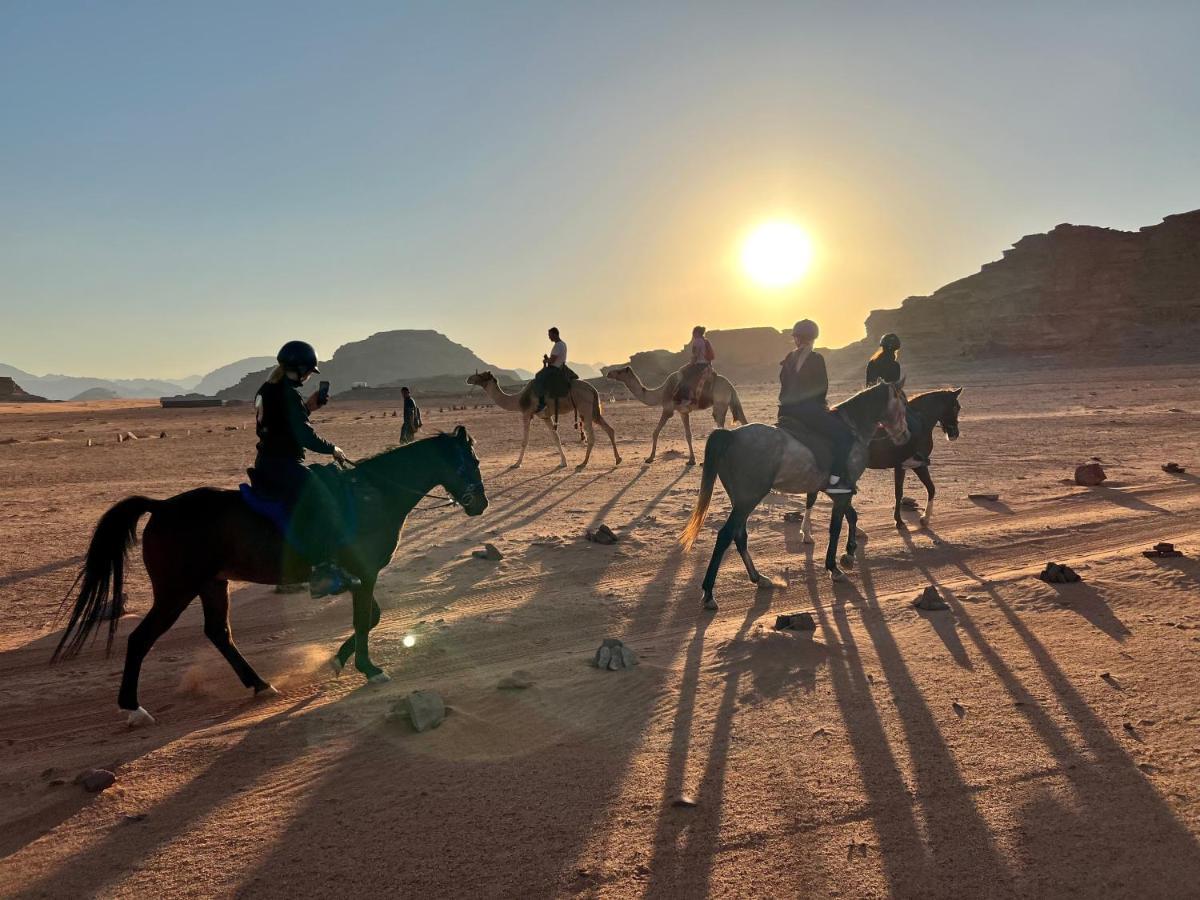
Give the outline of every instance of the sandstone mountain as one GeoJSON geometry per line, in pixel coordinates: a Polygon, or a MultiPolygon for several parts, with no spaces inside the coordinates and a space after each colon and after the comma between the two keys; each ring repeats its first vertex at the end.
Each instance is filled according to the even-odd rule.
{"type": "MultiPolygon", "coordinates": [[[[396,330],[378,333],[364,340],[346,344],[338,348],[331,359],[320,363],[321,379],[330,380],[332,392],[336,394],[346,391],[359,384],[370,386],[398,385],[402,381],[448,375],[465,377],[474,371],[490,369],[502,380],[515,380],[514,373],[490,365],[465,347],[432,330],[396,330]]],[[[219,392],[218,396],[227,399],[251,399],[272,369],[268,366],[243,378],[235,385],[219,392]]]]}
{"type": "Polygon", "coordinates": [[[205,395],[214,395],[219,391],[235,385],[249,373],[261,371],[274,365],[274,356],[260,356],[243,359],[220,367],[200,378],[195,385],[180,384],[190,392],[205,395]]]}
{"type": "Polygon", "coordinates": [[[0,403],[35,402],[45,402],[46,398],[27,393],[10,377],[0,375],[0,403]]]}

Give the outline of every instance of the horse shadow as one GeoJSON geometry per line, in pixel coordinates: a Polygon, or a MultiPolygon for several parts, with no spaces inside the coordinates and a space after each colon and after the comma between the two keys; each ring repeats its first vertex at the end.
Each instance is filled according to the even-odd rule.
{"type": "Polygon", "coordinates": [[[1005,515],[1015,515],[1015,511],[1007,504],[1002,501],[998,500],[993,501],[980,498],[969,498],[970,502],[978,508],[991,512],[996,512],[1005,515]]]}

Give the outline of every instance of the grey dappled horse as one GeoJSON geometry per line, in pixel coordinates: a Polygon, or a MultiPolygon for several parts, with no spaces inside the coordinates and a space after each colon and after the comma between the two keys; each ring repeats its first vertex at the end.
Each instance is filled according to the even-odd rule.
{"type": "MultiPolygon", "coordinates": [[[[717,429],[711,433],[706,443],[702,480],[696,508],[680,537],[684,548],[689,550],[697,538],[709,506],[716,478],[720,479],[732,503],[731,513],[718,533],[711,561],[702,584],[705,609],[716,610],[713,590],[719,565],[731,541],[735,542],[753,584],[761,580],[748,551],[747,520],[758,504],[772,490],[796,495],[825,489],[830,473],[819,465],[811,450],[787,432],[777,427],[755,423],[731,430],[717,429]]],[[[879,424],[897,446],[909,441],[902,384],[879,383],[858,393],[834,408],[855,434],[846,470],[855,482],[867,466],[868,446],[879,424]]],[[[830,540],[824,564],[833,580],[844,580],[836,554],[843,518],[849,522],[849,536],[841,564],[852,567],[857,546],[855,531],[857,516],[852,504],[853,494],[833,494],[834,507],[830,522],[830,540]]]]}

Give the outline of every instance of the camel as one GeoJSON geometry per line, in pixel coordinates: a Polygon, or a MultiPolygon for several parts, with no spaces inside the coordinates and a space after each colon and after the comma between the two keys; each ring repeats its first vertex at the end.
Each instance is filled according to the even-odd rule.
{"type": "MultiPolygon", "coordinates": [[[[705,407],[695,401],[678,404],[673,399],[681,378],[681,371],[673,372],[661,386],[652,389],[645,386],[631,367],[627,365],[610,369],[605,372],[606,377],[625,384],[636,399],[648,406],[661,408],[661,417],[653,432],[651,452],[644,462],[649,463],[655,459],[659,433],[675,413],[680,414],[689,452],[688,466],[696,465],[689,414],[705,407]]],[[[712,413],[718,427],[724,428],[727,411],[731,410],[735,423],[746,425],[747,421],[736,390],[730,381],[722,375],[715,374],[711,386],[712,413]]]]}
{"type": "MultiPolygon", "coordinates": [[[[567,467],[567,461],[556,426],[552,419],[556,401],[550,400],[541,414],[535,413],[536,405],[532,382],[526,385],[519,393],[509,394],[502,390],[490,370],[467,377],[467,383],[482,387],[495,404],[503,409],[521,414],[523,435],[520,453],[512,468],[519,468],[522,464],[528,441],[531,420],[536,414],[551,431],[560,457],[560,468],[567,467]]],[[[595,443],[593,423],[598,423],[607,434],[612,444],[616,464],[620,464],[622,459],[617,449],[614,428],[604,419],[598,391],[589,383],[580,379],[572,382],[570,395],[558,401],[559,412],[565,413],[573,407],[581,421],[587,443],[585,458],[575,469],[582,470],[587,466],[595,443]]]]}

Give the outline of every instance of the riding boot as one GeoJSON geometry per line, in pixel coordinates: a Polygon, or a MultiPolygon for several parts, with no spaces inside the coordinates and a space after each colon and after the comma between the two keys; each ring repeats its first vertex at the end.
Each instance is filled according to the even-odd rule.
{"type": "Polygon", "coordinates": [[[361,587],[361,580],[346,571],[332,562],[325,562],[313,567],[309,582],[310,590],[310,596],[314,599],[335,595],[361,587]]]}

